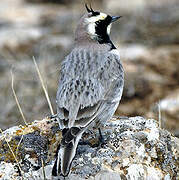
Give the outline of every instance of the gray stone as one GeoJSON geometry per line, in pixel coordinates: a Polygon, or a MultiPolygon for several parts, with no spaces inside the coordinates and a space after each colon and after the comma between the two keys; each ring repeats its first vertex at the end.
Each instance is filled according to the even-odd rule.
{"type": "MultiPolygon", "coordinates": [[[[98,146],[98,139],[99,135],[97,129],[95,129],[85,132],[81,143],[78,147],[76,156],[72,164],[72,169],[71,173],[67,179],[74,180],[78,179],[101,180],[99,179],[108,180],[112,179],[115,180],[126,179],[130,180],[147,179],[175,179],[178,177],[179,163],[178,159],[179,155],[178,153],[179,149],[178,139],[174,137],[167,131],[160,128],[155,120],[151,119],[147,120],[141,117],[132,117],[130,118],[114,118],[107,122],[105,126],[102,130],[106,143],[105,147],[98,146]],[[89,142],[86,145],[82,145],[83,142],[89,142]]],[[[56,121],[47,118],[41,121],[36,121],[25,127],[13,127],[3,132],[0,136],[0,177],[3,179],[20,179],[17,168],[17,165],[11,153],[8,148],[6,140],[8,141],[11,147],[15,152],[23,173],[24,179],[31,179],[35,178],[37,180],[43,179],[45,171],[46,179],[51,179],[51,172],[54,161],[54,155],[61,138],[61,132],[56,121]]],[[[53,179],[63,179],[63,177],[53,177],[53,179]]]]}

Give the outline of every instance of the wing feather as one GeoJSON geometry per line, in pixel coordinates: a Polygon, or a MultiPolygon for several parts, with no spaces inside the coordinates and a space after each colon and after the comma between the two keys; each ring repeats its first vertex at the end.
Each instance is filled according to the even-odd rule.
{"type": "Polygon", "coordinates": [[[97,51],[93,52],[86,49],[74,49],[66,58],[61,67],[60,80],[57,95],[58,116],[63,119],[62,126],[72,127],[75,123],[78,127],[81,120],[81,125],[84,127],[92,115],[96,113],[96,111],[101,103],[103,101],[115,93],[111,94],[111,90],[118,79],[121,79],[121,87],[123,83],[123,71],[122,67],[120,63],[120,58],[117,54],[108,53],[104,54],[104,52],[97,51]]]}

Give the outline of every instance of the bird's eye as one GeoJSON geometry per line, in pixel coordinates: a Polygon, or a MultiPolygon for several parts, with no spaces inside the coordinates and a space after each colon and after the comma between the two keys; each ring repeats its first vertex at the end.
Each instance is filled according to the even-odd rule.
{"type": "Polygon", "coordinates": [[[88,16],[89,18],[93,16],[93,14],[92,13],[88,13],[88,16]]]}
{"type": "Polygon", "coordinates": [[[101,23],[101,20],[95,22],[97,25],[101,23]]]}
{"type": "Polygon", "coordinates": [[[90,12],[89,14],[88,12],[88,17],[91,17],[100,15],[100,12],[90,12]]]}

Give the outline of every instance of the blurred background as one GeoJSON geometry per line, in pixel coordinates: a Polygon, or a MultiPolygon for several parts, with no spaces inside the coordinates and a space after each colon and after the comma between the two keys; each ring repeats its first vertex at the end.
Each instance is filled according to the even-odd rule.
{"type": "MultiPolygon", "coordinates": [[[[35,57],[48,89],[49,94],[55,112],[56,106],[55,101],[60,65],[61,62],[70,51],[74,44],[73,34],[78,21],[85,11],[84,5],[85,0],[1,0],[0,3],[0,128],[5,129],[15,125],[24,124],[16,104],[11,87],[11,69],[13,70],[14,78],[14,87],[28,123],[36,119],[41,119],[50,114],[50,111],[35,68],[33,63],[32,56],[35,57]]],[[[96,0],[92,2],[92,7],[96,10],[102,11],[112,15],[122,15],[121,20],[113,25],[111,38],[120,51],[122,61],[125,71],[125,86],[122,100],[116,114],[122,116],[142,116],[149,118],[159,119],[159,112],[161,112],[161,120],[162,127],[179,136],[179,9],[179,0],[149,0],[96,0]]]]}

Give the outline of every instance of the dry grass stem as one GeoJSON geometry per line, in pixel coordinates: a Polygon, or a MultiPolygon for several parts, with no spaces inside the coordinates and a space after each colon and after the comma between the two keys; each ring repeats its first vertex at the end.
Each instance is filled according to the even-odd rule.
{"type": "Polygon", "coordinates": [[[44,82],[41,74],[38,66],[34,56],[33,57],[34,65],[35,65],[39,78],[44,92],[49,106],[50,110],[52,115],[54,115],[54,113],[50,99],[46,88],[45,85],[45,83],[44,82]]]}
{"type": "Polygon", "coordinates": [[[20,145],[23,139],[24,134],[23,134],[17,146],[16,152],[16,156],[17,155],[19,148],[20,145]]]}
{"type": "Polygon", "coordinates": [[[158,107],[158,115],[159,127],[162,128],[162,124],[161,113],[160,104],[160,100],[158,104],[157,103],[158,107]]]}
{"type": "MultiPolygon", "coordinates": [[[[5,136],[4,137],[4,138],[13,156],[17,164],[22,176],[23,176],[23,172],[20,166],[19,162],[16,157],[10,145],[5,136]]],[[[0,131],[3,135],[3,132],[0,128],[0,131]]]]}
{"type": "Polygon", "coordinates": [[[44,166],[44,162],[42,158],[41,157],[42,167],[43,179],[46,180],[45,170],[44,166]]]}
{"type": "Polygon", "coordinates": [[[13,94],[15,98],[15,100],[21,115],[25,124],[25,125],[29,125],[28,124],[24,115],[21,107],[18,99],[14,88],[14,78],[12,70],[11,71],[11,86],[13,93],[13,94]]]}

